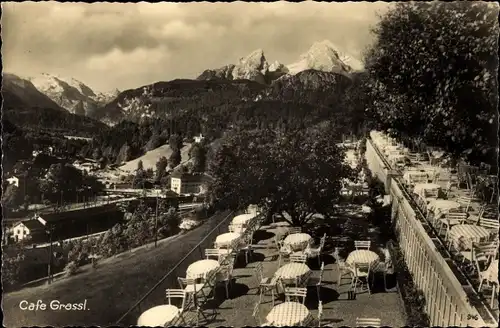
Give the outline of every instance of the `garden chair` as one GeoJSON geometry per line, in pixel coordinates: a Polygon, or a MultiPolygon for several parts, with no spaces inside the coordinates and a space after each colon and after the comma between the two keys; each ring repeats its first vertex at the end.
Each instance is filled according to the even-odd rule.
{"type": "Polygon", "coordinates": [[[323,284],[324,264],[324,262],[321,263],[320,271],[319,275],[316,277],[311,275],[307,281],[307,286],[314,286],[316,287],[318,300],[320,300],[321,299],[320,294],[321,288],[323,284]]]}
{"type": "Polygon", "coordinates": [[[326,241],[326,233],[321,237],[319,246],[316,248],[311,247],[309,244],[307,246],[305,252],[309,258],[317,258],[318,260],[318,265],[322,264],[321,263],[321,254],[324,247],[324,245],[326,241]]]}
{"type": "Polygon", "coordinates": [[[225,288],[226,295],[226,299],[229,299],[229,288],[232,282],[233,276],[233,265],[229,264],[229,265],[222,267],[220,267],[217,273],[216,280],[217,284],[223,284],[225,288]]]}
{"type": "Polygon", "coordinates": [[[454,196],[451,192],[453,187],[458,187],[458,186],[455,182],[449,181],[448,181],[446,185],[446,187],[443,192],[446,199],[450,199],[454,197],[454,196]]]}
{"type": "Polygon", "coordinates": [[[354,273],[353,270],[345,260],[341,259],[340,259],[337,261],[338,269],[337,285],[340,286],[341,286],[341,278],[347,274],[349,274],[351,281],[354,273]]]}
{"type": "Polygon", "coordinates": [[[218,249],[205,249],[205,255],[206,259],[209,259],[214,258],[218,260],[220,255],[221,255],[221,251],[218,249]]]}
{"type": "Polygon", "coordinates": [[[291,254],[289,257],[289,261],[292,263],[300,263],[305,264],[307,260],[307,255],[303,254],[291,254]]]}
{"type": "MultiPolygon", "coordinates": [[[[179,312],[178,313],[170,322],[165,324],[167,326],[174,325],[178,325],[179,322],[186,324],[185,320],[184,315],[186,308],[186,294],[184,290],[182,289],[166,289],[166,296],[169,305],[173,305],[172,302],[173,299],[179,299],[181,304],[180,307],[177,306],[179,312]]],[[[198,321],[197,324],[198,326],[198,321]]]]}
{"type": "Polygon", "coordinates": [[[284,241],[280,241],[277,245],[278,245],[278,267],[282,266],[281,265],[282,259],[287,258],[292,254],[292,252],[291,248],[287,245],[282,242],[284,241]]]}
{"type": "Polygon", "coordinates": [[[438,222],[440,225],[439,229],[438,234],[441,235],[443,228],[446,228],[445,233],[445,240],[448,240],[448,233],[451,227],[455,225],[462,224],[466,223],[467,214],[465,213],[447,213],[441,218],[440,218],[438,222]]]}
{"type": "Polygon", "coordinates": [[[286,287],[285,290],[285,299],[287,302],[291,302],[293,300],[297,300],[300,302],[300,299],[302,299],[301,302],[303,304],[305,304],[305,300],[307,295],[307,288],[299,287],[286,287]]]}
{"type": "Polygon", "coordinates": [[[256,321],[258,326],[262,327],[271,326],[272,326],[272,323],[267,321],[263,323],[260,317],[260,312],[259,308],[260,304],[259,302],[256,302],[254,306],[253,314],[252,315],[256,321]]]}
{"type": "Polygon", "coordinates": [[[370,264],[354,263],[353,268],[353,277],[351,283],[351,289],[355,294],[357,291],[357,287],[359,282],[362,285],[366,282],[369,294],[371,294],[370,284],[368,280],[368,278],[370,275],[370,264]]]}
{"type": "Polygon", "coordinates": [[[300,232],[302,232],[302,228],[300,227],[290,227],[288,230],[288,234],[302,233],[300,232]]]}
{"type": "MultiPolygon", "coordinates": [[[[499,227],[499,223],[498,219],[494,219],[481,217],[479,220],[479,225],[489,230],[493,230],[491,231],[494,232],[498,233],[499,227]]],[[[484,216],[484,211],[483,214],[484,216]]]]}
{"type": "Polygon", "coordinates": [[[355,248],[356,250],[363,249],[369,250],[371,245],[371,241],[355,241],[355,248]]]}
{"type": "Polygon", "coordinates": [[[279,279],[276,277],[265,277],[263,274],[263,267],[262,262],[259,262],[255,268],[255,274],[257,281],[258,285],[259,299],[259,303],[263,302],[262,301],[262,296],[266,294],[267,292],[271,292],[272,300],[272,304],[274,308],[275,294],[275,290],[278,295],[278,285],[279,279]]]}
{"type": "Polygon", "coordinates": [[[356,327],[381,327],[381,319],[377,318],[356,318],[356,327]]]}

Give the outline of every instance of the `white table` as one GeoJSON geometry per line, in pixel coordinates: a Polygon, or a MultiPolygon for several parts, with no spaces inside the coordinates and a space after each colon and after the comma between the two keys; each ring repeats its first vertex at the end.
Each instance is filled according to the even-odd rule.
{"type": "Polygon", "coordinates": [[[449,236],[457,245],[461,245],[460,241],[461,237],[462,239],[468,246],[470,248],[472,242],[479,242],[484,239],[490,237],[490,231],[483,227],[475,225],[465,224],[459,224],[451,227],[449,232],[449,236]]]}
{"type": "Polygon", "coordinates": [[[455,201],[448,200],[438,199],[436,200],[432,200],[427,206],[428,210],[434,212],[434,216],[437,217],[441,214],[446,213],[447,213],[452,209],[457,209],[460,207],[460,203],[459,203],[455,201]]]}
{"type": "Polygon", "coordinates": [[[241,236],[239,233],[233,232],[228,232],[230,233],[225,233],[218,236],[217,237],[215,241],[215,243],[217,246],[218,247],[226,247],[230,246],[233,241],[237,240],[241,236]]]}
{"type": "Polygon", "coordinates": [[[284,280],[291,280],[295,281],[298,278],[300,278],[311,272],[310,268],[305,264],[301,263],[288,263],[279,268],[275,273],[275,278],[280,278],[284,280]]]}
{"type": "Polygon", "coordinates": [[[200,260],[193,263],[187,268],[186,273],[186,277],[189,278],[197,279],[202,278],[209,273],[219,269],[220,265],[218,261],[209,259],[204,259],[206,260],[200,260]]]}
{"type": "Polygon", "coordinates": [[[441,187],[440,186],[440,185],[432,183],[417,183],[419,184],[415,184],[413,192],[418,195],[424,197],[426,191],[439,191],[441,187]]]}
{"type": "Polygon", "coordinates": [[[308,234],[304,233],[295,233],[287,236],[284,240],[284,244],[288,245],[294,251],[304,250],[310,242],[312,237],[308,234]]]}
{"type": "Polygon", "coordinates": [[[366,264],[373,265],[379,260],[379,256],[374,252],[367,250],[355,250],[349,254],[345,262],[349,264],[349,265],[360,264],[366,264]]]}
{"type": "Polygon", "coordinates": [[[151,308],[143,313],[141,315],[138,320],[137,325],[139,326],[156,327],[158,326],[163,327],[167,323],[171,322],[176,316],[179,312],[179,310],[176,306],[170,305],[162,305],[151,308]]]}
{"type": "Polygon", "coordinates": [[[245,224],[256,216],[255,214],[242,214],[233,218],[232,223],[234,225],[243,225],[245,224]]]}
{"type": "Polygon", "coordinates": [[[310,313],[306,306],[300,303],[296,302],[284,302],[274,307],[269,313],[266,317],[267,321],[274,326],[299,326],[309,317],[310,313]]]}

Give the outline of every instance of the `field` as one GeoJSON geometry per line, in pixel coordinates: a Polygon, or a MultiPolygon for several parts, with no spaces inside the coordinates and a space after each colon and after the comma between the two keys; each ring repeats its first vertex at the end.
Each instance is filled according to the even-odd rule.
{"type": "MultiPolygon", "coordinates": [[[[151,168],[155,170],[158,159],[163,156],[168,159],[171,155],[172,151],[169,145],[163,145],[153,150],[149,151],[144,155],[128,162],[119,168],[122,172],[133,173],[137,168],[138,162],[142,160],[144,169],[148,169],[151,168]]],[[[191,147],[191,143],[185,143],[181,150],[181,164],[189,160],[188,152],[191,147]]]]}

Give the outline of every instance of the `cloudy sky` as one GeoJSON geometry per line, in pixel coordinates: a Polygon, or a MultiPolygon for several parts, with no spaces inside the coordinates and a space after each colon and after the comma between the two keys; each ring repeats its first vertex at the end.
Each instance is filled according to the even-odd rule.
{"type": "Polygon", "coordinates": [[[372,3],[319,3],[310,1],[299,3],[276,2],[272,3],[205,3],[113,4],[101,3],[95,4],[44,2],[2,3],[3,70],[25,77],[34,76],[43,72],[79,79],[98,91],[133,88],[158,81],[179,78],[194,78],[206,68],[217,68],[230,63],[237,63],[238,59],[257,49],[263,49],[269,62],[277,60],[285,64],[293,63],[316,41],[329,40],[337,46],[339,51],[353,58],[351,65],[357,66],[356,59],[361,59],[361,52],[372,39],[369,28],[378,21],[377,13],[384,13],[388,5],[382,2],[372,3]]]}

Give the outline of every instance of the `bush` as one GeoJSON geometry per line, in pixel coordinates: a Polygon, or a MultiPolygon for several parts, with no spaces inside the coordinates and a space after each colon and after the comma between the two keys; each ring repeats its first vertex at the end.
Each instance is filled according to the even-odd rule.
{"type": "Polygon", "coordinates": [[[430,320],[428,315],[425,311],[425,307],[426,301],[422,290],[417,289],[413,281],[413,277],[408,268],[405,262],[404,257],[399,248],[393,245],[392,242],[388,242],[388,246],[397,274],[397,279],[400,293],[404,302],[407,320],[406,325],[412,327],[430,327],[430,320]]]}
{"type": "Polygon", "coordinates": [[[64,270],[66,272],[66,276],[70,276],[74,275],[78,272],[78,268],[79,268],[76,262],[74,261],[70,261],[66,266],[64,270]]]}

